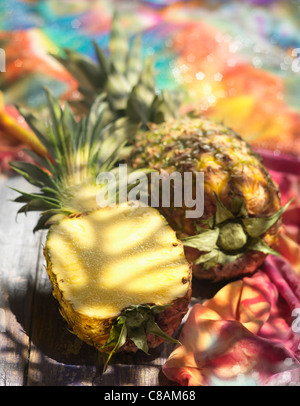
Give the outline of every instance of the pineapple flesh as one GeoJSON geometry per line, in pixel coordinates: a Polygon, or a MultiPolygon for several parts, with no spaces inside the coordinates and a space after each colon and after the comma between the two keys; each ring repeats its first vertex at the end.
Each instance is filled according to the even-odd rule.
{"type": "MultiPolygon", "coordinates": [[[[146,304],[178,306],[178,301],[182,302],[179,310],[168,327],[167,334],[171,335],[178,326],[188,307],[190,290],[189,266],[185,258],[182,244],[178,241],[174,232],[157,210],[149,207],[137,207],[127,204],[104,208],[85,214],[67,217],[52,227],[48,234],[45,250],[45,255],[47,262],[47,271],[54,288],[54,295],[60,304],[62,314],[76,335],[89,344],[93,345],[101,351],[108,338],[113,321],[128,307],[146,304]]],[[[163,340],[149,338],[148,348],[157,345],[163,340]]],[[[133,349],[132,342],[125,347],[133,349]]]]}

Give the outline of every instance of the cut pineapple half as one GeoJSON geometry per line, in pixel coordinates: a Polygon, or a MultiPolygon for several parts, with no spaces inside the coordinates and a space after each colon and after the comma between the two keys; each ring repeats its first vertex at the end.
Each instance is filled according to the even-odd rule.
{"type": "MultiPolygon", "coordinates": [[[[78,337],[100,349],[108,338],[113,321],[128,307],[146,304],[161,306],[175,304],[179,310],[178,301],[187,296],[190,283],[189,264],[185,258],[182,244],[177,239],[175,233],[156,209],[126,204],[113,207],[108,207],[85,214],[65,218],[50,229],[45,248],[48,272],[54,288],[54,295],[59,301],[62,314],[78,337]]],[[[172,332],[177,328],[184,313],[178,310],[178,316],[172,332]]]]}
{"type": "MultiPolygon", "coordinates": [[[[99,94],[86,117],[78,121],[66,103],[63,108],[48,90],[49,123],[45,125],[29,112],[25,112],[26,119],[50,153],[50,159],[30,153],[39,165],[19,161],[11,163],[11,167],[32,184],[40,188],[39,193],[29,193],[16,190],[20,194],[15,200],[23,205],[18,212],[41,211],[41,215],[34,231],[45,228],[50,228],[44,250],[47,264],[47,269],[53,288],[53,292],[60,305],[61,313],[77,336],[101,351],[110,353],[106,364],[114,353],[120,350],[133,351],[140,349],[147,353],[149,348],[154,348],[164,340],[177,341],[169,335],[174,332],[188,308],[191,290],[189,265],[184,256],[183,246],[176,238],[175,233],[156,209],[129,204],[99,209],[97,196],[100,188],[97,181],[99,175],[107,172],[115,174],[116,162],[122,160],[122,151],[128,136],[133,129],[127,119],[120,119],[108,125],[106,117],[107,104],[99,94]]],[[[119,201],[117,192],[115,202],[119,201]]],[[[146,174],[149,169],[142,169],[146,174]]]]}

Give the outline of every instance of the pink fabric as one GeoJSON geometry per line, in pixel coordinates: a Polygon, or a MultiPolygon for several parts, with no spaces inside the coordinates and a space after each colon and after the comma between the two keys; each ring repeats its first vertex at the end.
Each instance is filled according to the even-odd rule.
{"type": "MultiPolygon", "coordinates": [[[[163,367],[163,373],[171,380],[181,385],[193,386],[206,385],[300,385],[300,192],[300,174],[298,170],[298,163],[293,160],[290,164],[289,171],[281,172],[270,170],[273,178],[279,185],[281,192],[283,205],[293,196],[294,200],[284,215],[284,225],[276,249],[281,252],[281,257],[268,256],[264,264],[254,275],[227,284],[211,299],[202,304],[194,304],[178,337],[182,344],[176,347],[163,367]]],[[[271,169],[276,167],[276,159],[268,157],[271,169]]]]}
{"type": "Polygon", "coordinates": [[[163,367],[164,375],[182,385],[192,386],[201,385],[224,385],[229,384],[256,385],[296,383],[300,383],[300,335],[291,329],[292,317],[292,310],[297,306],[300,310],[300,300],[293,292],[291,288],[283,282],[273,263],[268,261],[265,266],[265,271],[260,270],[251,277],[246,277],[242,280],[230,283],[220,290],[215,296],[204,304],[197,304],[193,306],[180,335],[179,339],[183,345],[176,347],[163,367]]]}

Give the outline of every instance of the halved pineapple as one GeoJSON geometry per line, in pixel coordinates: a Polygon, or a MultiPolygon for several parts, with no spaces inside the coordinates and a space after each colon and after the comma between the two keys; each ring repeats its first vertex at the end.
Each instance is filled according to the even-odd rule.
{"type": "MultiPolygon", "coordinates": [[[[112,207],[108,207],[85,214],[67,217],[50,228],[45,248],[45,255],[47,262],[47,270],[54,289],[53,293],[60,304],[62,314],[76,335],[84,341],[105,352],[113,349],[109,346],[104,346],[109,337],[114,320],[125,310],[133,306],[148,305],[163,306],[159,316],[162,331],[169,335],[175,331],[188,308],[190,292],[190,275],[188,262],[185,258],[182,244],[177,239],[175,233],[156,209],[148,207],[138,207],[125,204],[112,207]],[[172,313],[172,319],[164,321],[164,316],[172,313]]],[[[142,344],[152,348],[163,342],[161,336],[151,337],[147,333],[147,343],[142,344]]],[[[134,328],[124,348],[133,351],[138,349],[134,344],[136,338],[134,328]]],[[[137,334],[142,333],[136,329],[137,334]]]]}
{"type": "MultiPolygon", "coordinates": [[[[145,352],[166,340],[177,341],[170,336],[178,326],[183,315],[187,312],[190,296],[190,276],[189,265],[184,256],[183,246],[176,238],[175,233],[156,209],[138,205],[138,202],[118,204],[122,188],[115,192],[109,207],[102,199],[109,188],[99,182],[98,175],[116,175],[115,163],[121,159],[119,155],[123,145],[122,139],[116,147],[111,139],[127,136],[131,126],[125,118],[108,125],[105,117],[107,108],[102,96],[97,97],[86,118],[77,121],[67,103],[63,109],[52,95],[47,91],[50,120],[47,126],[31,113],[24,111],[24,116],[49,152],[50,159],[32,154],[39,165],[19,161],[11,163],[11,167],[40,189],[39,193],[29,193],[17,190],[19,195],[15,200],[23,205],[18,212],[41,211],[41,216],[34,230],[50,228],[45,247],[48,274],[53,285],[54,296],[58,299],[62,314],[78,337],[102,351],[110,353],[107,362],[114,353],[120,349],[135,351],[139,348],[145,352]],[[100,190],[105,191],[102,197],[97,194],[100,190]]],[[[119,176],[116,183],[124,180],[119,176]]]]}

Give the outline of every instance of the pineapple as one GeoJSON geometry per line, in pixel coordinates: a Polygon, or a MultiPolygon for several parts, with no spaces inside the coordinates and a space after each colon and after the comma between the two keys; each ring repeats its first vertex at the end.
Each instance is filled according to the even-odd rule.
{"type": "Polygon", "coordinates": [[[38,165],[22,162],[11,162],[11,167],[41,191],[29,194],[20,190],[15,202],[24,203],[18,212],[41,211],[41,215],[34,231],[41,229],[49,229],[44,250],[47,271],[53,287],[53,293],[60,306],[61,313],[74,333],[85,342],[96,347],[101,352],[108,353],[107,363],[114,353],[119,350],[134,351],[140,349],[147,353],[149,348],[157,347],[163,340],[178,341],[171,337],[188,309],[191,292],[190,266],[185,258],[183,246],[158,210],[130,201],[121,202],[117,200],[113,204],[99,207],[98,192],[107,186],[97,180],[99,174],[115,172],[114,166],[123,143],[116,149],[112,150],[111,137],[118,136],[119,140],[132,129],[127,120],[122,118],[109,125],[105,124],[106,104],[101,96],[97,97],[86,118],[77,121],[67,103],[63,110],[57,101],[47,92],[50,120],[48,124],[41,123],[33,114],[23,110],[23,115],[49,153],[49,157],[42,158],[29,151],[38,165]]]}
{"type": "Polygon", "coordinates": [[[204,215],[199,219],[186,218],[185,212],[188,208],[184,206],[180,207],[160,207],[160,210],[185,246],[186,257],[193,263],[193,275],[199,279],[214,281],[224,281],[254,272],[261,265],[268,254],[279,255],[271,247],[275,242],[280,229],[280,217],[289,204],[282,208],[279,191],[259,157],[245,141],[232,130],[204,118],[194,118],[169,121],[158,125],[152,125],[149,131],[140,131],[136,134],[134,148],[129,158],[133,168],[141,168],[146,165],[152,169],[170,174],[177,172],[204,172],[204,215]]]}
{"type": "Polygon", "coordinates": [[[255,271],[269,253],[277,254],[272,248],[280,229],[280,218],[285,208],[281,208],[280,196],[278,188],[271,178],[261,159],[243,139],[231,129],[202,117],[196,117],[191,114],[182,117],[179,113],[179,99],[166,90],[160,93],[156,91],[153,67],[148,59],[143,67],[140,56],[140,38],[136,37],[131,48],[116,15],[113,20],[108,56],[94,43],[98,64],[75,52],[66,50],[65,57],[57,57],[79,82],[81,95],[79,103],[89,105],[97,94],[102,94],[109,106],[111,120],[126,116],[132,123],[140,123],[140,129],[133,137],[128,135],[127,162],[135,168],[146,167],[169,173],[204,172],[204,213],[202,218],[193,221],[185,216],[185,207],[159,208],[184,244],[187,257],[193,264],[193,274],[198,278],[212,281],[229,280],[255,271]]]}

